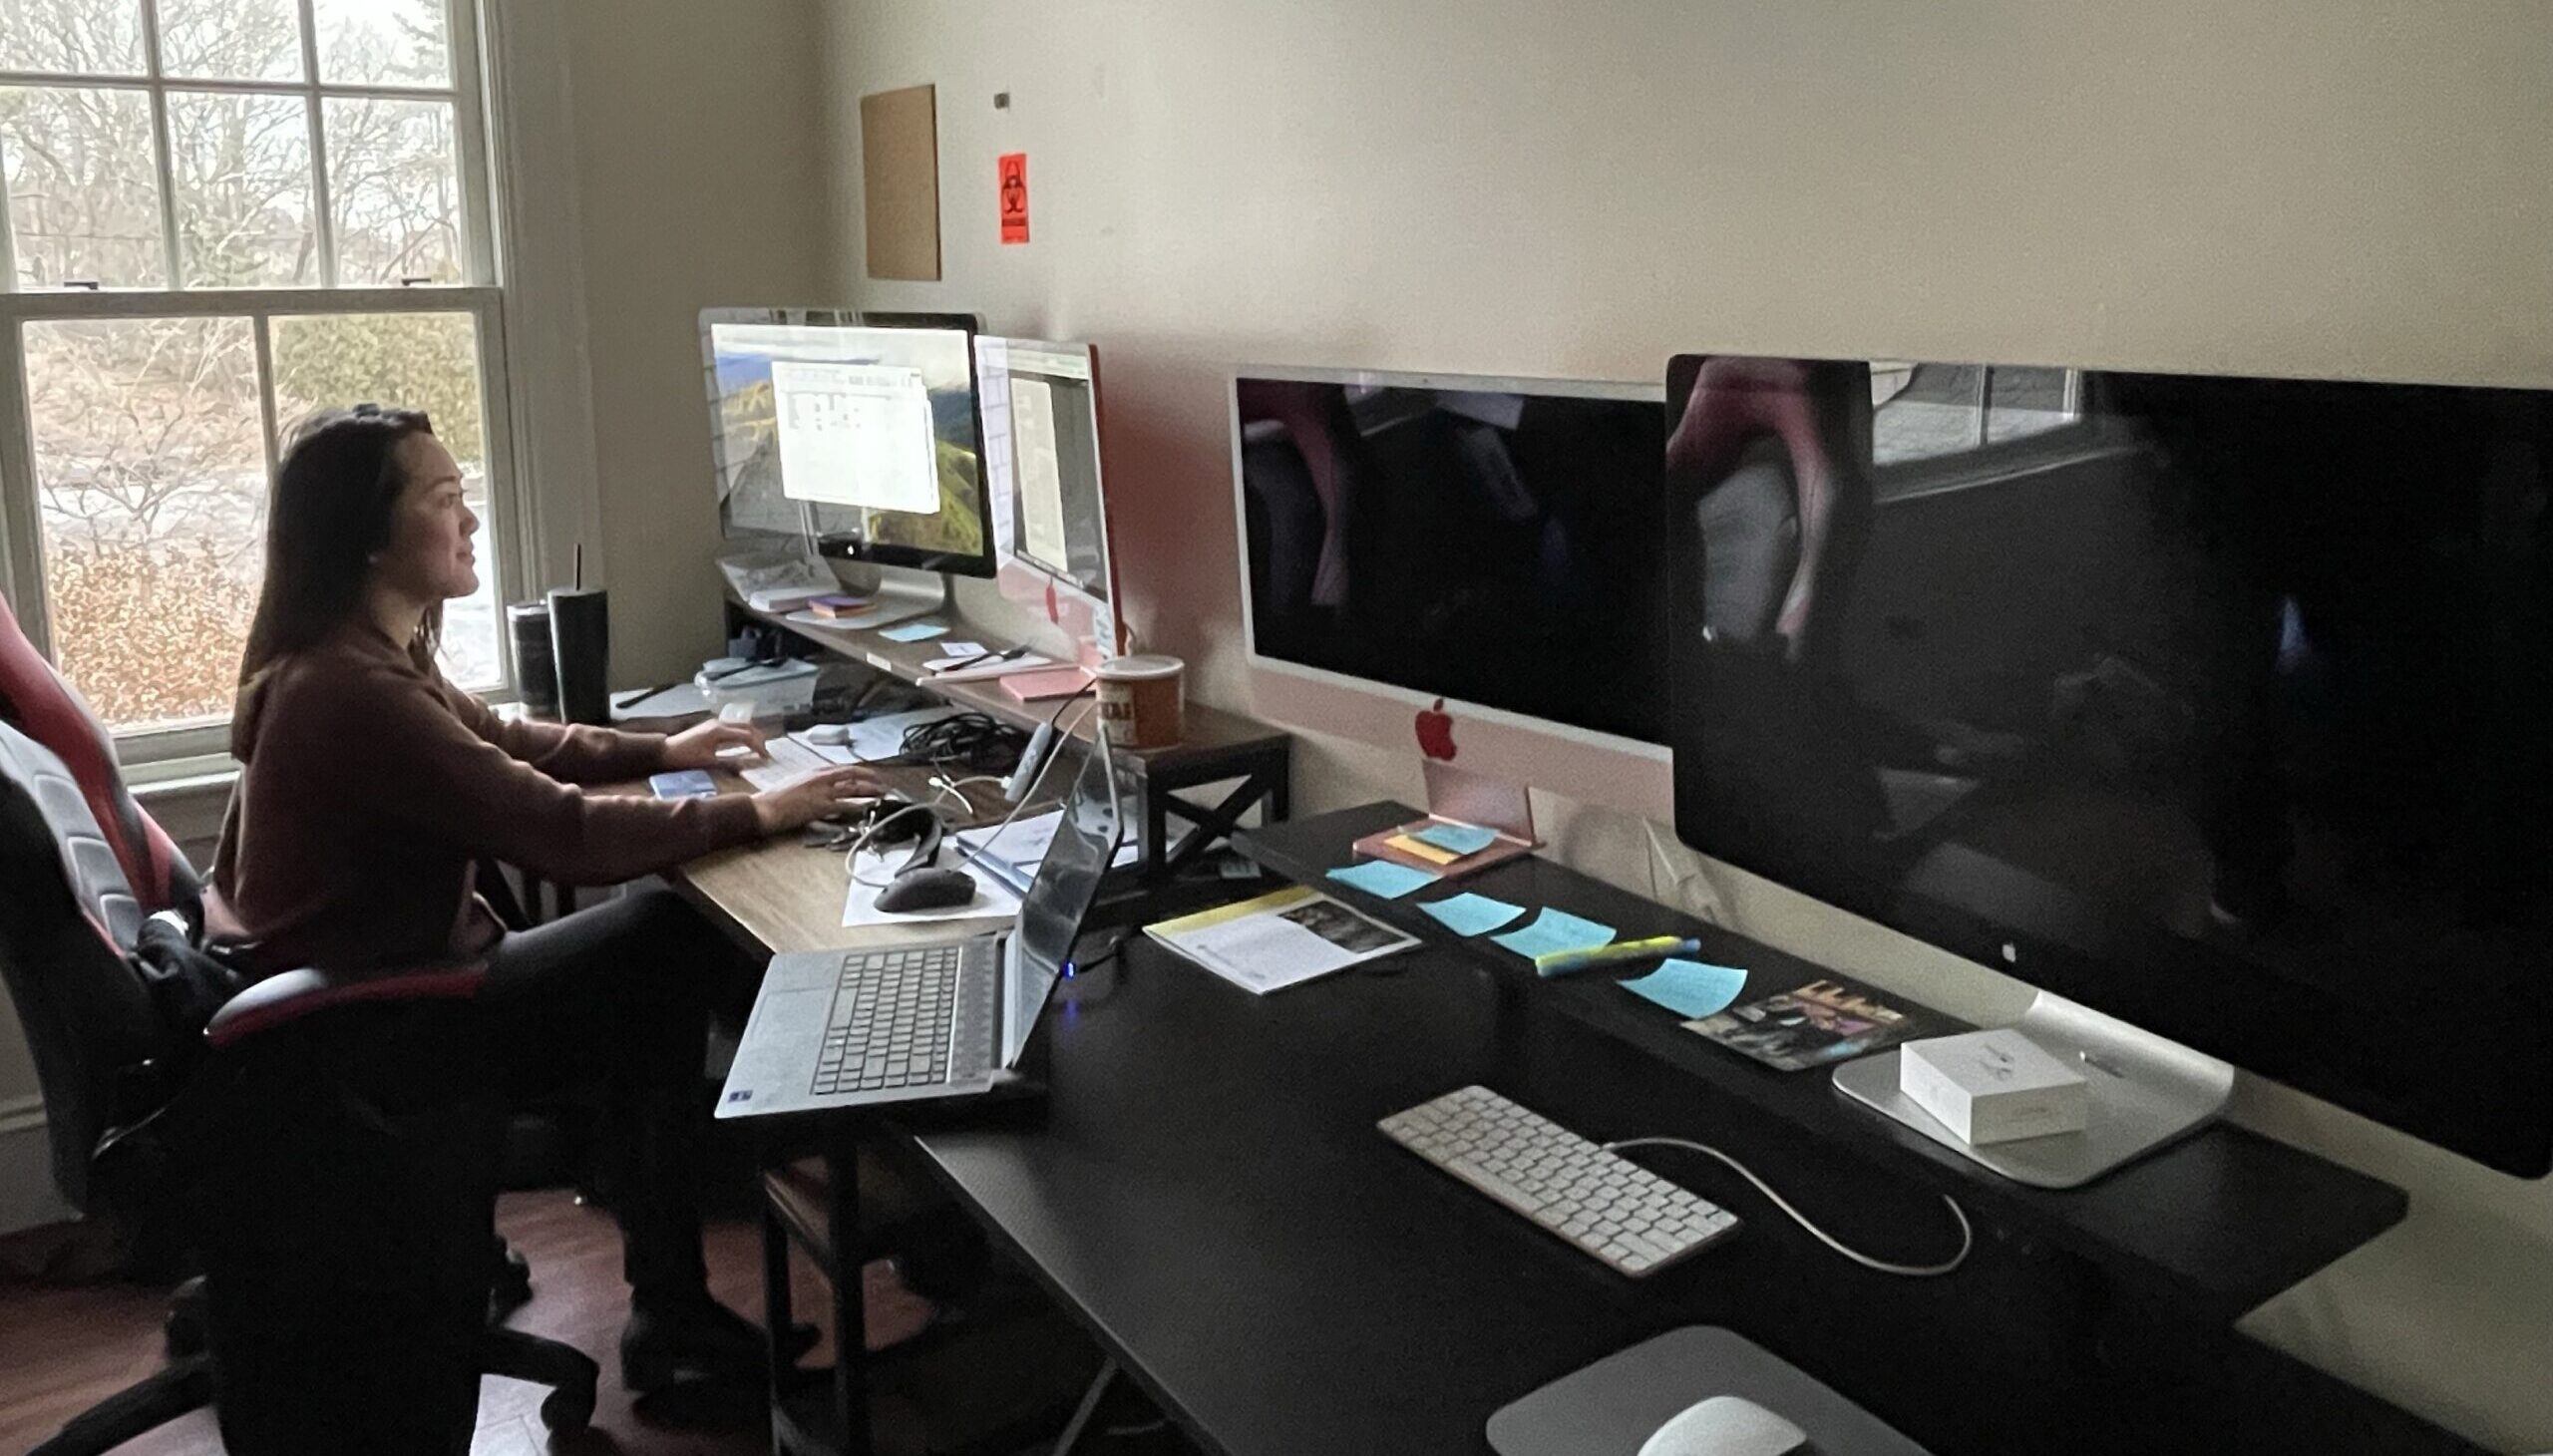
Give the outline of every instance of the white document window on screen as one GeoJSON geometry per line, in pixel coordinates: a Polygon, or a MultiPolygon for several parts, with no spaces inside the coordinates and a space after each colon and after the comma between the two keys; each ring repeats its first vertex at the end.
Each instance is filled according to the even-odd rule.
{"type": "Polygon", "coordinates": [[[927,390],[919,370],[898,366],[775,361],[772,366],[784,495],[792,500],[898,512],[933,514],[939,507],[934,434],[927,390]]]}
{"type": "Polygon", "coordinates": [[[1015,553],[1013,530],[1015,487],[1011,465],[1010,412],[1006,341],[990,336],[977,337],[977,384],[983,443],[983,460],[992,512],[992,539],[1004,559],[1015,553]]]}
{"type": "Polygon", "coordinates": [[[1022,554],[1053,571],[1069,570],[1061,477],[1051,387],[1044,382],[1016,376],[1010,380],[1013,467],[1018,489],[1022,554]]]}

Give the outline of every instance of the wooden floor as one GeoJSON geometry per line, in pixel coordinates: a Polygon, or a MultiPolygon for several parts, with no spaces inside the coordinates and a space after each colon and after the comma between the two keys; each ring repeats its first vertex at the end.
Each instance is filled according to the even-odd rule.
{"type": "MultiPolygon", "coordinates": [[[[603,1367],[593,1438],[561,1444],[560,1451],[620,1452],[632,1456],[749,1456],[769,1450],[767,1426],[751,1421],[723,1430],[673,1430],[640,1420],[619,1380],[612,1352],[626,1308],[617,1231],[607,1214],[576,1205],[568,1192],[508,1194],[500,1204],[500,1229],[533,1265],[536,1296],[509,1323],[571,1343],[597,1357],[603,1367]]],[[[64,1419],[161,1366],[166,1290],[108,1285],[70,1288],[0,1288],[0,1452],[22,1451],[58,1430],[64,1419]]],[[[474,1456],[516,1456],[551,1450],[537,1414],[543,1388],[493,1377],[484,1384],[474,1456]]],[[[731,1306],[759,1317],[759,1240],[748,1223],[715,1224],[707,1237],[713,1291],[731,1306]]],[[[222,1450],[210,1411],[200,1411],[121,1449],[132,1456],[219,1456],[222,1450]]],[[[822,1310],[825,1284],[810,1267],[800,1267],[796,1280],[801,1311],[822,1310]]],[[[829,1358],[830,1340],[815,1358],[829,1358]]]]}
{"type": "MultiPolygon", "coordinates": [[[[500,1203],[499,1227],[534,1269],[535,1298],[509,1321],[517,1327],[564,1340],[596,1356],[604,1368],[593,1432],[552,1447],[537,1416],[543,1388],[491,1377],[483,1387],[474,1456],[524,1456],[528,1453],[623,1453],[627,1456],[742,1456],[769,1451],[769,1433],[758,1400],[715,1429],[676,1429],[640,1414],[618,1381],[613,1349],[626,1309],[617,1232],[610,1219],[561,1191],[509,1194],[500,1203]]],[[[161,1367],[166,1290],[119,1284],[51,1287],[0,1284],[0,1452],[17,1453],[54,1434],[68,1417],[161,1367]]],[[[758,1234],[749,1222],[713,1223],[706,1243],[714,1292],[732,1307],[760,1318],[758,1234]]],[[[131,1456],[219,1456],[221,1449],[211,1412],[199,1411],[120,1449],[131,1456]]],[[[927,1444],[910,1434],[920,1422],[890,1395],[881,1400],[878,1419],[882,1449],[917,1452],[927,1444]]],[[[802,1260],[794,1279],[797,1316],[820,1323],[827,1296],[821,1276],[802,1260]]],[[[1095,1452],[1185,1449],[1174,1437],[1095,1445],[1095,1452]]],[[[830,1360],[830,1338],[808,1359],[811,1365],[830,1360]]],[[[1021,1383],[1011,1374],[994,1372],[1006,1386],[1021,1383]]]]}

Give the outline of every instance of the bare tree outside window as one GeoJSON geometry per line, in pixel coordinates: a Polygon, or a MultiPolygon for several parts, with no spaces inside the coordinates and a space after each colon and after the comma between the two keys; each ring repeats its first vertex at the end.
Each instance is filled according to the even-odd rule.
{"type": "MultiPolygon", "coordinates": [[[[0,279],[0,346],[19,350],[24,428],[24,458],[0,460],[32,498],[48,640],[62,669],[120,733],[150,733],[224,719],[261,570],[267,484],[282,430],[311,411],[367,401],[426,410],[464,468],[474,506],[493,527],[500,500],[490,444],[488,348],[497,299],[471,243],[472,216],[484,216],[484,167],[465,156],[465,85],[444,0],[313,0],[308,47],[298,0],[156,0],[149,30],[142,0],[0,0],[0,163],[9,267],[0,279]]],[[[448,612],[446,671],[469,687],[502,685],[494,531],[482,539],[483,591],[448,612]]]]}

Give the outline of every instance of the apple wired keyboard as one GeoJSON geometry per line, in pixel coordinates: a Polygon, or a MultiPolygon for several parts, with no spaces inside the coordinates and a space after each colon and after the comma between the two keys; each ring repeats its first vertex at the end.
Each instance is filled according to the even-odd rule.
{"type": "Polygon", "coordinates": [[[1402,1146],[1628,1276],[1640,1277],[1684,1258],[1732,1233],[1739,1223],[1734,1215],[1482,1086],[1469,1086],[1380,1121],[1379,1130],[1402,1146]]]}

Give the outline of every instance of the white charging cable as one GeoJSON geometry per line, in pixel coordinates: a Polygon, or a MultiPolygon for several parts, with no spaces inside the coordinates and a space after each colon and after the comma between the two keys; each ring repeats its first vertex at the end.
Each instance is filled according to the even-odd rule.
{"type": "MultiPolygon", "coordinates": [[[[1017,795],[1012,811],[979,844],[969,847],[971,854],[980,855],[988,853],[994,844],[1022,815],[1030,805],[1036,802],[1046,780],[1065,755],[1061,750],[1049,753],[1024,791],[1017,795]]],[[[1059,730],[1066,737],[1096,712],[1096,703],[1090,703],[1074,723],[1059,730]]]]}
{"type": "Polygon", "coordinates": [[[1958,1224],[1962,1243],[1958,1253],[1946,1263],[1927,1266],[1900,1265],[1877,1260],[1847,1247],[1816,1226],[1738,1160],[1708,1145],[1672,1137],[1647,1137],[1622,1140],[1603,1145],[1606,1151],[1619,1153],[1632,1148],[1668,1147],[1704,1154],[1733,1169],[1781,1211],[1830,1250],[1860,1266],[1888,1274],[1910,1277],[1931,1277],[1949,1274],[1962,1267],[1974,1247],[1973,1227],[1961,1206],[1947,1195],[1942,1196],[1958,1224]]]}

